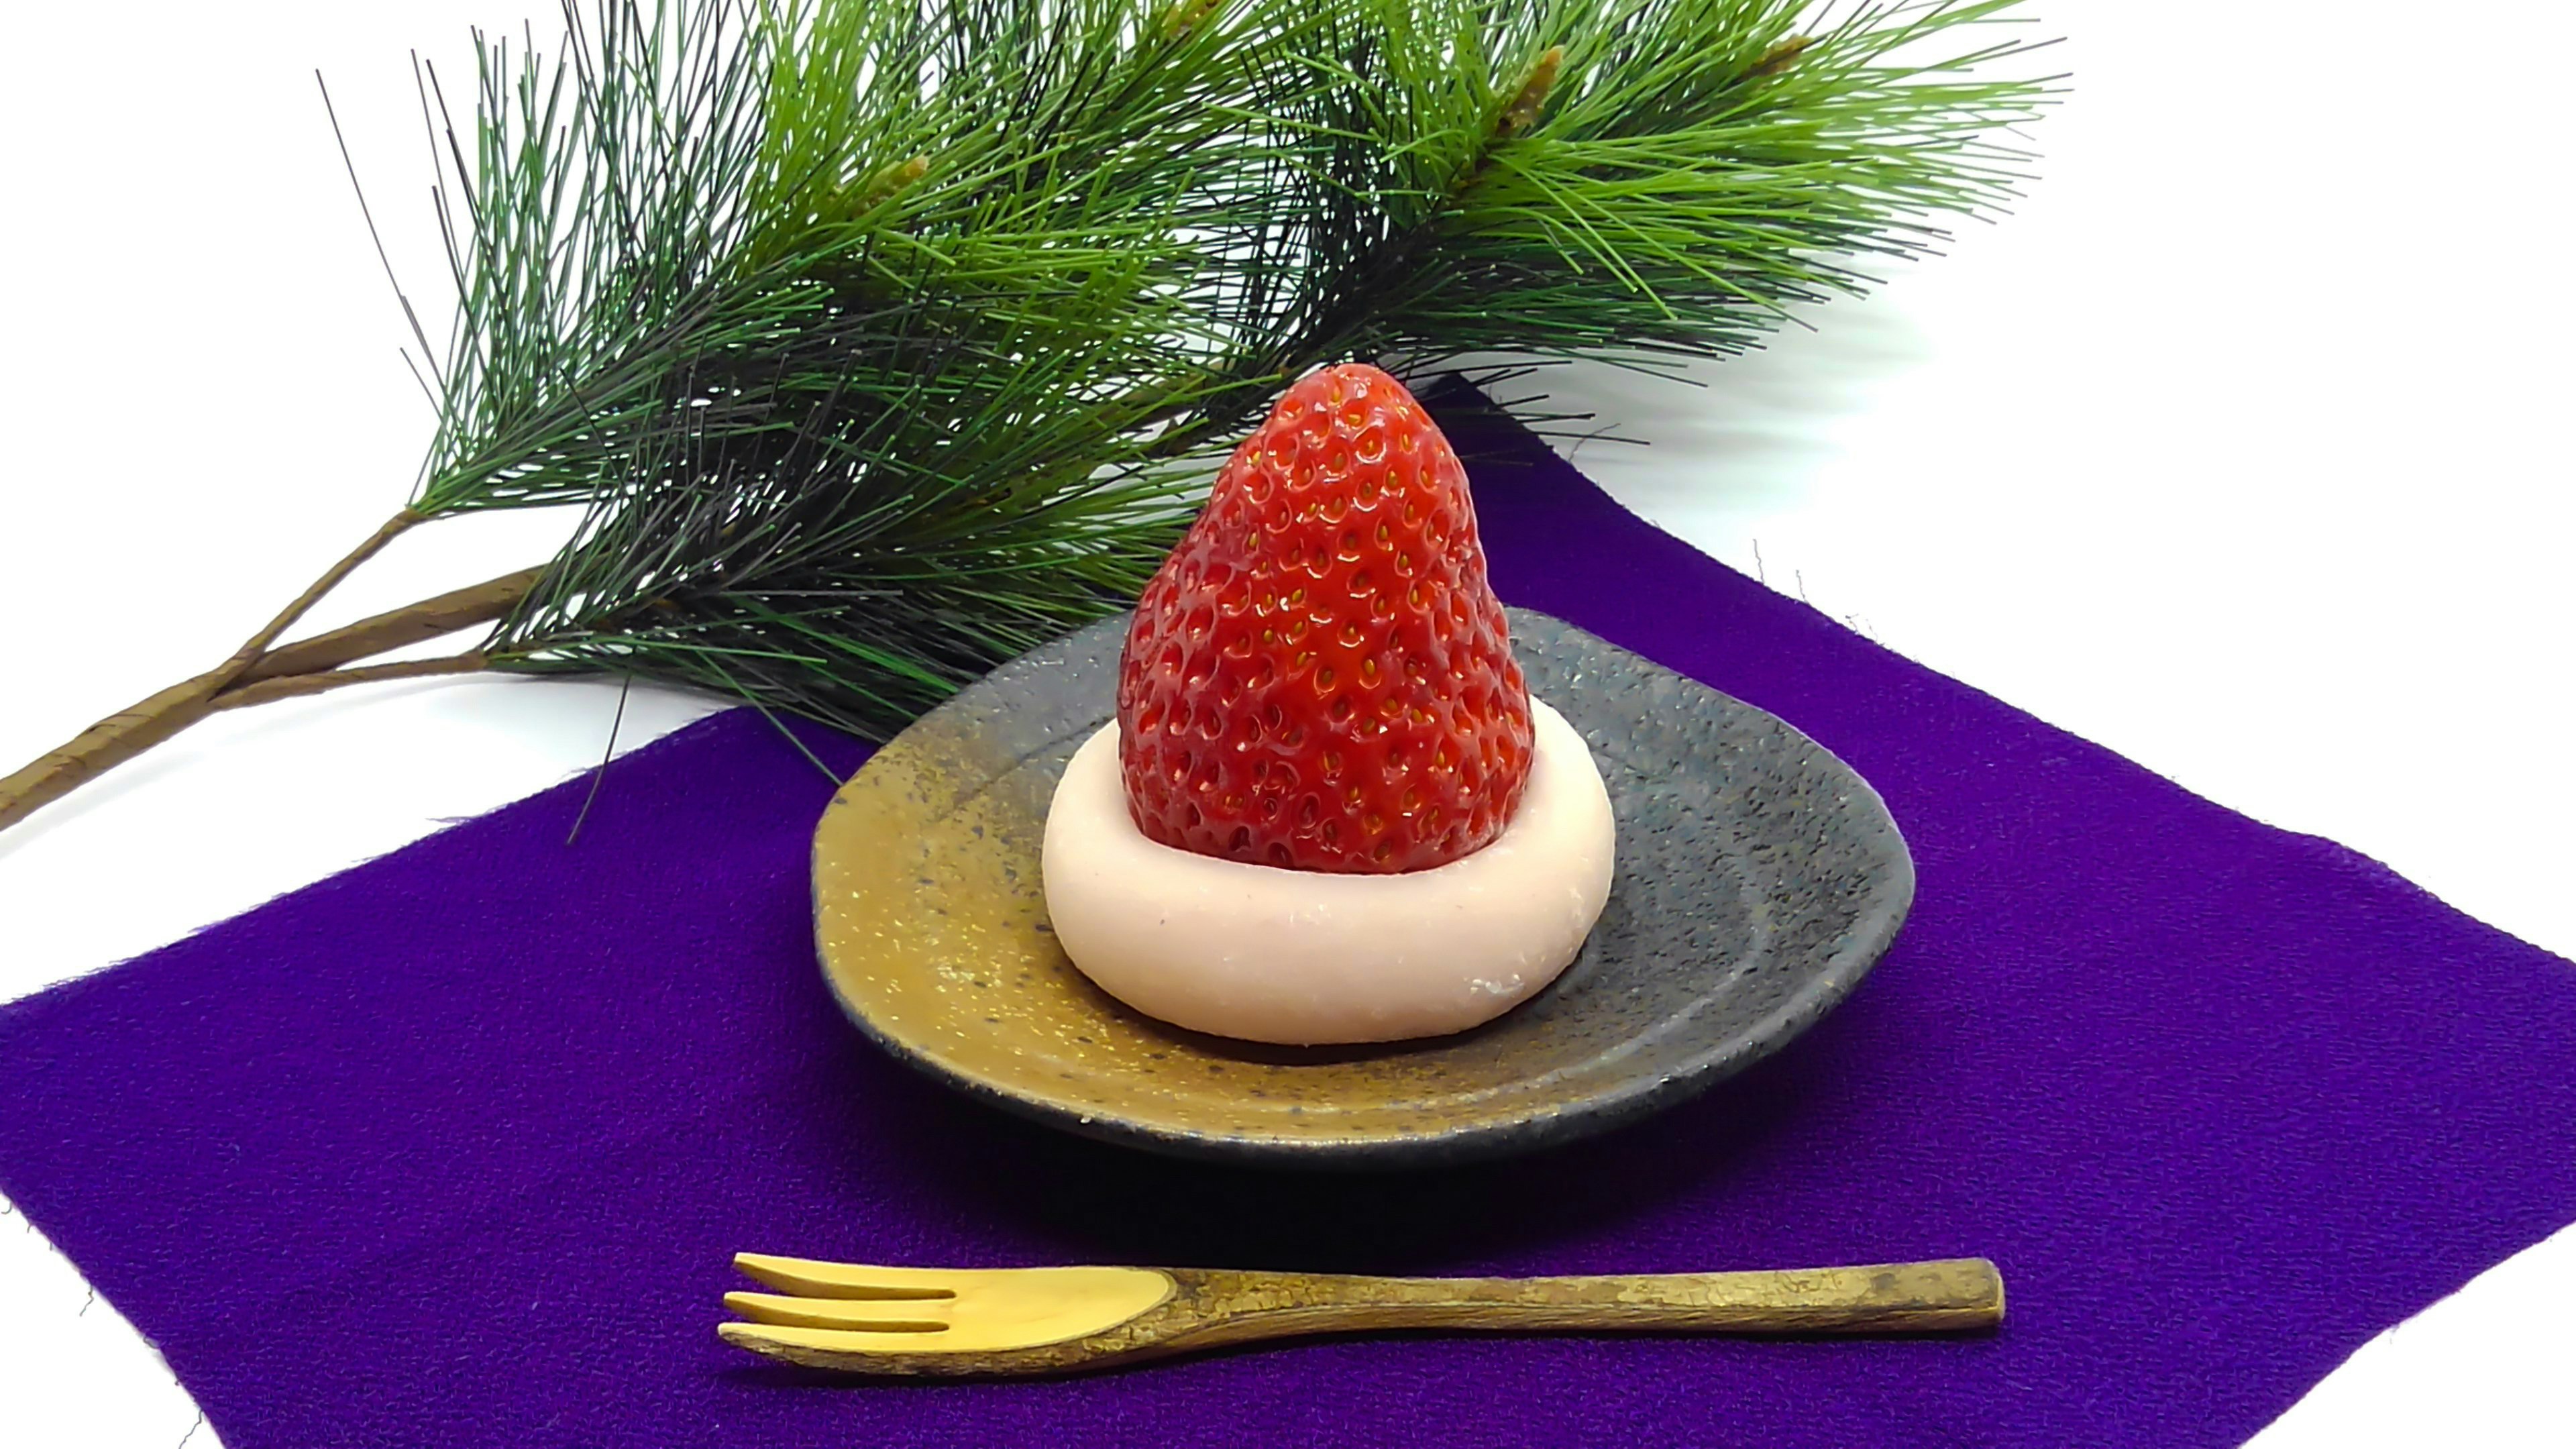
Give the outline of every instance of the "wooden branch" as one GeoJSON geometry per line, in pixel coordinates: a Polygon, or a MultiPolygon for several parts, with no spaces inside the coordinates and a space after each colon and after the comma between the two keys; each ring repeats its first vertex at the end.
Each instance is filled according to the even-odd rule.
{"type": "Polygon", "coordinates": [[[505,617],[516,607],[543,572],[534,568],[457,590],[271,651],[269,645],[333,587],[421,518],[406,509],[335,564],[219,667],[167,688],[91,726],[76,737],[0,781],[0,830],[5,828],[106,770],[159,744],[211,713],[374,680],[458,673],[487,667],[480,653],[349,670],[339,667],[395,648],[505,617]]]}
{"type": "Polygon", "coordinates": [[[257,662],[280,635],[359,566],[376,555],[395,538],[424,519],[408,507],[382,524],[374,534],[329,568],[214,672],[229,682],[257,662]]]}
{"type": "Polygon", "coordinates": [[[214,696],[229,682],[233,661],[226,666],[165,689],[93,725],[68,742],[0,781],[0,828],[7,827],[95,775],[158,744],[210,713],[214,696]]]}
{"type": "Polygon", "coordinates": [[[319,673],[465,628],[502,619],[514,610],[545,571],[532,567],[365,619],[335,630],[273,649],[243,674],[235,687],[262,680],[319,673]]]}
{"type": "Polygon", "coordinates": [[[489,668],[490,658],[478,650],[454,655],[263,680],[234,687],[215,697],[211,710],[230,710],[328,691],[354,684],[477,672],[489,668]]]}

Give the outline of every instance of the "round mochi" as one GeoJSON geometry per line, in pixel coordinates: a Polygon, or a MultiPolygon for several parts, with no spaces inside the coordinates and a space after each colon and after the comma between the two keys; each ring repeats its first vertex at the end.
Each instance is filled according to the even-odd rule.
{"type": "Polygon", "coordinates": [[[1043,884],[1052,926],[1072,962],[1103,990],[1141,1012],[1190,1030],[1255,1041],[1302,1045],[1365,1043],[1449,1034],[1492,1020],[1541,990],[1571,963],[1606,903],[1612,878],[1615,830],[1606,787],[1582,737],[1554,710],[1532,697],[1533,755],[1526,791],[1503,833],[1478,851],[1434,868],[1395,874],[1347,874],[1290,870],[1197,854],[1152,841],[1137,828],[1126,803],[1114,721],[1092,736],[1071,759],[1050,804],[1043,844],[1043,884]]]}

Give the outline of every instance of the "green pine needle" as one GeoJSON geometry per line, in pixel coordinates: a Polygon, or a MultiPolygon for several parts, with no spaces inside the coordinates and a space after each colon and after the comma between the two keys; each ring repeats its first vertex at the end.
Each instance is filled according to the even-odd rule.
{"type": "Polygon", "coordinates": [[[414,508],[428,515],[577,502],[583,525],[485,651],[505,668],[597,671],[697,685],[881,738],[993,664],[1131,600],[1191,513],[1193,486],[1282,384],[1316,365],[1359,355],[1423,374],[1477,353],[1663,361],[1751,348],[1797,304],[1862,289],[1865,259],[1937,250],[1948,218],[1988,213],[2008,197],[2025,157],[1996,140],[2047,102],[2045,83],[1986,75],[2028,48],[1998,36],[2013,0],[1906,0],[1823,13],[1797,0],[671,0],[597,0],[553,54],[479,37],[470,126],[455,123],[442,78],[423,71],[423,106],[447,169],[438,206],[460,304],[451,336],[427,360],[440,419],[414,508]]]}

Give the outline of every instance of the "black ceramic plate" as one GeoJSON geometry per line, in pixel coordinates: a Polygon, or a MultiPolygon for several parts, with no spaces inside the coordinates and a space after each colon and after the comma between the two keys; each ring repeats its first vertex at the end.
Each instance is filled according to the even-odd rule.
{"type": "Polygon", "coordinates": [[[1005,1107],[1084,1134],[1176,1154],[1321,1167],[1419,1166],[1523,1151],[1602,1131],[1683,1099],[1783,1046],[1841,1000],[1888,947],[1913,899],[1912,861],[1879,796],[1845,764],[1780,720],[1547,616],[1513,610],[1510,627],[1531,688],[1581,731],[1603,771],[1617,817],[1617,875],[1609,903],[1576,962],[1547,990],[1495,1022],[1458,1036],[1363,1048],[1297,1050],[1180,1032],[1125,1008],[1071,968],[1046,925],[1038,860],[1046,802],[1072,750],[1109,718],[1125,619],[1105,621],[998,669],[893,741],[844,787],[817,830],[815,865],[818,943],[831,987],[858,1026],[885,1048],[936,1077],[1005,1107]]]}

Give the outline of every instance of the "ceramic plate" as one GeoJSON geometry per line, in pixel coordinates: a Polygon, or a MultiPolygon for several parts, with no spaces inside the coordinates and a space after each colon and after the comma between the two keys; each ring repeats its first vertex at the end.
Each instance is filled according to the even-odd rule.
{"type": "Polygon", "coordinates": [[[818,944],[828,983],[857,1026],[884,1048],[935,1077],[998,1105],[1087,1135],[1174,1154],[1317,1167],[1421,1166],[1523,1151],[1602,1131],[1683,1099],[1781,1047],[1842,999],[1887,948],[1910,907],[1915,879],[1907,849],[1878,795],[1847,766],[1780,720],[1544,615],[1514,609],[1510,627],[1531,688],[1575,724],[1601,765],[1617,817],[1617,876],[1607,908],[1575,963],[1550,988],[1497,1021],[1459,1036],[1359,1048],[1279,1048],[1182,1032],[1127,1009],[1074,970],[1049,931],[1039,873],[1044,810],[1074,748],[1110,718],[1125,618],[1105,621],[998,669],[886,745],[838,794],[817,829],[814,869],[818,944]]]}

